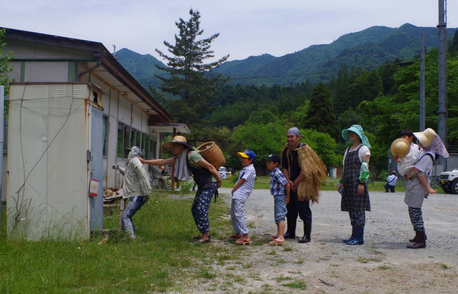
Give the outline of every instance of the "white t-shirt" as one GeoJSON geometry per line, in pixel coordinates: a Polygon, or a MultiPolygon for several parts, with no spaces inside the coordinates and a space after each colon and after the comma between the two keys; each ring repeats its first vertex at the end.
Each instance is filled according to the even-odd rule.
{"type": "Polygon", "coordinates": [[[403,176],[404,176],[409,169],[414,166],[417,162],[419,158],[420,154],[420,150],[418,145],[413,143],[411,143],[410,148],[410,150],[407,156],[401,159],[400,160],[398,164],[398,170],[402,177],[403,176]]]}
{"type": "Polygon", "coordinates": [[[353,146],[349,149],[346,150],[344,155],[343,162],[344,167],[345,165],[345,158],[347,154],[347,152],[354,152],[362,145],[362,146],[359,150],[359,151],[358,155],[361,162],[362,162],[364,157],[368,155],[370,156],[370,151],[368,147],[364,145],[360,144],[354,148],[353,147],[353,146]]]}
{"type": "Polygon", "coordinates": [[[388,185],[395,186],[397,181],[397,177],[396,176],[392,174],[393,175],[389,175],[386,180],[388,185]]]}
{"type": "Polygon", "coordinates": [[[420,158],[418,162],[415,165],[415,169],[416,167],[419,171],[424,173],[429,185],[430,178],[431,172],[432,174],[433,164],[433,160],[431,159],[435,157],[435,154],[430,152],[425,152],[427,153],[422,153],[420,158]],[[425,155],[428,153],[432,155],[432,158],[428,155],[425,155]]]}

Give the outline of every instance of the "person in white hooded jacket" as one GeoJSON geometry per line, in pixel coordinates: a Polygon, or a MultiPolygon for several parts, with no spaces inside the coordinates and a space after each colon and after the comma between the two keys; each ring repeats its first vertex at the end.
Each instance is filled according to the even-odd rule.
{"type": "Polygon", "coordinates": [[[146,169],[140,161],[138,157],[142,156],[140,148],[134,145],[130,150],[125,169],[117,165],[113,165],[113,169],[118,170],[124,177],[124,182],[123,189],[124,193],[123,198],[129,198],[129,201],[121,217],[122,225],[129,238],[136,239],[134,231],[135,227],[132,218],[135,214],[146,202],[151,194],[151,188],[146,169]]]}

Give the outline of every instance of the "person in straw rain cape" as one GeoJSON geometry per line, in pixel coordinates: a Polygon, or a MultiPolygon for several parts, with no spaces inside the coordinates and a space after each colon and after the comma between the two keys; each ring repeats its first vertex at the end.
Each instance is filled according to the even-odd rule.
{"type": "Polygon", "coordinates": [[[423,218],[422,215],[422,205],[425,198],[428,195],[425,188],[421,181],[425,181],[429,182],[431,177],[434,161],[439,155],[448,158],[449,154],[441,139],[433,129],[429,128],[421,132],[415,132],[414,135],[419,141],[421,149],[419,159],[413,168],[410,169],[406,176],[408,180],[406,188],[406,192],[404,202],[408,205],[409,215],[415,233],[415,237],[409,241],[413,243],[406,247],[412,249],[426,248],[426,236],[423,218]]]}
{"type": "Polygon", "coordinates": [[[370,150],[371,146],[365,134],[363,129],[360,125],[354,124],[350,128],[342,130],[342,136],[345,141],[352,143],[352,146],[346,149],[343,162],[343,173],[337,189],[342,194],[341,203],[341,211],[348,211],[352,228],[352,234],[350,238],[342,241],[348,245],[360,245],[364,244],[364,231],[366,220],[365,211],[371,211],[370,201],[367,186],[367,182],[369,175],[369,170],[370,150]]]}
{"type": "Polygon", "coordinates": [[[188,144],[187,139],[183,136],[178,135],[174,137],[172,141],[164,144],[164,147],[172,150],[173,157],[168,159],[159,159],[145,160],[140,157],[140,161],[143,163],[159,166],[173,164],[175,165],[175,172],[174,176],[179,180],[187,181],[191,179],[191,173],[193,174],[194,180],[197,184],[198,188],[191,209],[195,223],[201,235],[197,237],[193,244],[205,244],[210,242],[208,213],[211,200],[216,191],[221,185],[221,179],[218,172],[214,166],[207,161],[195,150],[188,144]],[[216,179],[217,183],[213,183],[212,176],[216,179]]]}
{"type": "Polygon", "coordinates": [[[303,222],[304,235],[297,241],[300,243],[307,243],[311,241],[312,219],[312,212],[310,206],[310,200],[313,203],[318,202],[321,183],[326,177],[326,168],[324,164],[309,145],[300,142],[301,134],[298,128],[292,127],[287,132],[287,142],[281,154],[282,170],[290,186],[290,200],[287,206],[287,230],[283,237],[287,239],[295,239],[297,218],[299,216],[303,222]]]}

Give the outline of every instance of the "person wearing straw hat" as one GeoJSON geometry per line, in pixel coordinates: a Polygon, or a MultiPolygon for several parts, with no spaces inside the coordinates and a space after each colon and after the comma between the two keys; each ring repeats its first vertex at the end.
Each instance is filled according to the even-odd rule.
{"type": "MultiPolygon", "coordinates": [[[[400,135],[401,137],[392,142],[391,148],[391,152],[393,155],[393,159],[397,162],[398,170],[401,175],[407,179],[411,178],[417,174],[417,171],[413,168],[418,161],[420,156],[420,148],[417,144],[413,143],[414,137],[415,139],[413,132],[410,130],[403,130],[400,135]]],[[[437,191],[430,187],[425,177],[419,177],[419,181],[423,186],[428,194],[433,194],[437,192],[437,191]]]]}
{"type": "Polygon", "coordinates": [[[420,148],[417,144],[413,143],[415,138],[413,133],[411,130],[405,129],[400,132],[400,137],[394,141],[391,146],[391,151],[393,155],[393,159],[398,163],[397,165],[399,174],[404,177],[411,167],[413,167],[418,160],[420,152],[420,148]]]}
{"type": "Polygon", "coordinates": [[[428,183],[430,180],[433,168],[434,161],[439,155],[448,158],[449,156],[448,152],[441,139],[432,128],[428,128],[422,132],[416,132],[412,134],[418,139],[421,149],[420,157],[417,163],[409,171],[406,176],[408,180],[406,188],[406,192],[404,201],[408,207],[409,215],[415,233],[415,237],[409,241],[413,243],[407,246],[407,248],[412,249],[420,249],[426,247],[426,232],[422,215],[422,205],[425,198],[430,192],[435,193],[435,190],[429,191],[425,186],[429,187],[428,183]]]}
{"type": "Polygon", "coordinates": [[[341,210],[349,212],[352,229],[352,234],[350,238],[342,241],[348,245],[360,245],[364,244],[364,231],[366,220],[365,211],[371,211],[370,199],[367,187],[367,182],[369,175],[369,170],[370,150],[371,146],[365,134],[363,129],[360,125],[354,124],[350,128],[342,130],[342,136],[345,141],[352,143],[352,146],[346,149],[343,162],[343,173],[337,189],[342,194],[341,203],[341,210]]]}
{"type": "Polygon", "coordinates": [[[187,139],[183,136],[177,134],[172,141],[164,144],[164,147],[172,150],[173,157],[168,159],[159,159],[145,160],[140,157],[140,162],[158,166],[175,164],[175,172],[174,176],[179,180],[187,181],[191,179],[191,173],[198,187],[191,209],[194,220],[197,227],[201,234],[192,244],[205,244],[210,242],[208,212],[212,197],[221,185],[221,178],[215,167],[207,161],[195,150],[188,144],[187,139]],[[216,180],[216,183],[213,182],[213,176],[216,180]]]}

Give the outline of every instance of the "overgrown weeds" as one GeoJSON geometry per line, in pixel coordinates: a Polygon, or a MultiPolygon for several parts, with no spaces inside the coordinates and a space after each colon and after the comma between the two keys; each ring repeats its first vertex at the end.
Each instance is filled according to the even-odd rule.
{"type": "MultiPolygon", "coordinates": [[[[93,240],[68,242],[47,240],[37,242],[25,241],[11,241],[6,239],[6,212],[2,212],[0,236],[0,250],[1,254],[0,265],[0,293],[136,293],[159,292],[174,290],[179,292],[197,279],[214,279],[216,274],[208,270],[197,270],[204,264],[222,263],[232,257],[228,252],[214,244],[204,245],[190,245],[192,235],[198,235],[190,210],[193,197],[184,197],[180,199],[168,199],[168,193],[160,193],[153,196],[134,217],[137,239],[132,242],[120,232],[114,231],[104,243],[103,236],[93,238],[93,240]]],[[[228,221],[219,216],[227,215],[227,209],[222,200],[211,204],[209,217],[213,236],[219,239],[218,232],[230,232],[228,221]]],[[[105,228],[116,230],[119,224],[119,213],[107,212],[105,219],[105,228]]]]}

